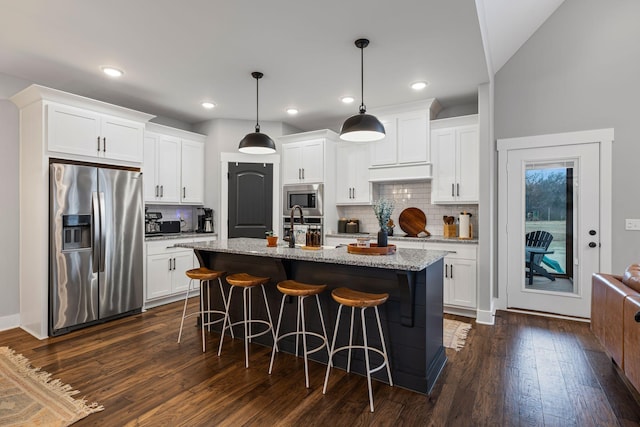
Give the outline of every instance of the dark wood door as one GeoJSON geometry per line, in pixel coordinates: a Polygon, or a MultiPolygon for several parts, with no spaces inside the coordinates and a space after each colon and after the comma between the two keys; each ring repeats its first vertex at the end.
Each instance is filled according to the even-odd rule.
{"type": "Polygon", "coordinates": [[[272,215],[273,209],[273,165],[261,163],[240,163],[230,162],[228,166],[228,216],[229,220],[228,231],[228,238],[242,237],[265,238],[265,232],[271,230],[273,221],[272,215]]]}

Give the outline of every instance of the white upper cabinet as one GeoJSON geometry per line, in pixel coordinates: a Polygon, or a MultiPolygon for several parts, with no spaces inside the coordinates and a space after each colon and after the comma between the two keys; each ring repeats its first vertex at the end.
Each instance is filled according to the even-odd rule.
{"type": "Polygon", "coordinates": [[[324,180],[324,139],[312,139],[310,140],[283,144],[282,148],[283,166],[283,184],[314,183],[322,183],[324,180]]]}
{"type": "Polygon", "coordinates": [[[47,107],[47,151],[95,158],[108,159],[139,163],[143,162],[143,145],[144,123],[98,113],[89,110],[53,103],[49,103],[47,107]]]}
{"type": "Polygon", "coordinates": [[[144,168],[144,196],[145,202],[160,203],[179,203],[180,199],[180,195],[179,191],[180,185],[180,139],[165,135],[148,132],[145,135],[144,168]]]}
{"type": "Polygon", "coordinates": [[[336,203],[340,205],[365,205],[371,203],[371,184],[369,181],[369,169],[366,160],[369,156],[369,151],[370,143],[363,143],[340,141],[337,145],[337,157],[336,162],[337,168],[336,191],[336,203]]]}
{"type": "Polygon", "coordinates": [[[200,204],[204,204],[204,143],[195,141],[182,140],[181,149],[181,182],[182,186],[181,203],[200,204]]]}
{"type": "Polygon", "coordinates": [[[204,136],[155,124],[148,124],[145,134],[144,155],[144,200],[149,203],[168,204],[203,204],[204,200],[204,136]],[[190,139],[183,139],[184,135],[190,139]]]}
{"type": "Polygon", "coordinates": [[[431,177],[430,147],[430,121],[437,113],[440,107],[435,99],[423,101],[380,109],[371,114],[376,115],[385,127],[386,137],[379,141],[370,142],[370,163],[369,180],[376,182],[406,180],[427,179],[431,177]]]}
{"type": "Polygon", "coordinates": [[[476,115],[448,119],[444,119],[432,122],[431,142],[432,146],[432,159],[434,166],[431,199],[432,204],[460,203],[475,204],[479,199],[479,135],[476,115]]]}

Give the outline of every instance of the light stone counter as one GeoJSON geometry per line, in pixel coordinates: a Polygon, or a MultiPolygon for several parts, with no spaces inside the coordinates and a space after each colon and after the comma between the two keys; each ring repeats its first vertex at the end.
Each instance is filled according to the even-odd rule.
{"type": "Polygon", "coordinates": [[[175,246],[204,251],[287,259],[325,263],[378,268],[395,270],[420,271],[446,256],[448,252],[430,250],[398,248],[395,254],[389,255],[368,255],[350,254],[344,246],[338,248],[325,246],[318,250],[307,250],[300,247],[289,248],[287,243],[280,244],[276,247],[267,247],[265,239],[239,238],[232,239],[191,243],[180,243],[175,246]]]}

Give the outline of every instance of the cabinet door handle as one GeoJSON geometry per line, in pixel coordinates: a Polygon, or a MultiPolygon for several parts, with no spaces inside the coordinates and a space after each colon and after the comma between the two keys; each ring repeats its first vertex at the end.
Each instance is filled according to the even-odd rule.
{"type": "Polygon", "coordinates": [[[460,187],[459,183],[456,184],[457,194],[455,195],[460,196],[460,194],[459,187],[460,187]]]}
{"type": "Polygon", "coordinates": [[[107,153],[106,152],[106,137],[103,137],[103,152],[107,153]]]}
{"type": "Polygon", "coordinates": [[[159,187],[157,184],[155,187],[155,196],[156,198],[159,197],[159,187]]]}
{"type": "Polygon", "coordinates": [[[352,198],[355,199],[355,188],[352,188],[352,198]]]}
{"type": "Polygon", "coordinates": [[[445,278],[448,278],[448,264],[445,264],[445,278]]]}
{"type": "Polygon", "coordinates": [[[160,185],[160,197],[163,197],[163,185],[160,185]]]}
{"type": "Polygon", "coordinates": [[[454,192],[455,188],[455,184],[453,182],[452,184],[452,189],[451,196],[454,197],[455,197],[455,193],[454,192]]]}
{"type": "Polygon", "coordinates": [[[168,270],[171,271],[172,269],[171,257],[170,259],[169,257],[168,262],[169,266],[168,270]]]}
{"type": "Polygon", "coordinates": [[[453,265],[450,265],[450,278],[453,279],[453,265]]]}
{"type": "Polygon", "coordinates": [[[304,181],[305,177],[305,170],[306,169],[302,168],[302,178],[304,181]]]}
{"type": "Polygon", "coordinates": [[[187,198],[186,197],[186,187],[183,187],[183,199],[187,198]]]}
{"type": "Polygon", "coordinates": [[[99,152],[101,151],[100,144],[100,138],[98,135],[97,140],[97,151],[99,152]]]}

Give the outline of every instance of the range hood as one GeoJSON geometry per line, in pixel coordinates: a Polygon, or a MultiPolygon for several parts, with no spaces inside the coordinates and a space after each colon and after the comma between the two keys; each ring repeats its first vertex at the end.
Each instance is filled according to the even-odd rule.
{"type": "Polygon", "coordinates": [[[369,182],[387,182],[429,180],[432,178],[432,163],[419,163],[421,164],[391,165],[387,167],[381,167],[369,168],[369,182]]]}

